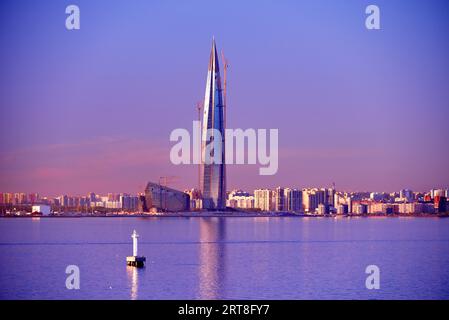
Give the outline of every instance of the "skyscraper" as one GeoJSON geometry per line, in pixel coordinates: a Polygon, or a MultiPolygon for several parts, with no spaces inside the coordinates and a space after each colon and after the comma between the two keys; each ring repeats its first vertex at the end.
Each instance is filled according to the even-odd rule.
{"type": "Polygon", "coordinates": [[[302,210],[302,193],[300,190],[296,189],[285,188],[284,191],[285,204],[284,205],[284,210],[291,212],[297,212],[302,210]]]}
{"type": "Polygon", "coordinates": [[[254,191],[255,204],[254,207],[259,209],[263,211],[272,211],[274,208],[273,193],[271,190],[265,189],[258,189],[254,191]]]}
{"type": "Polygon", "coordinates": [[[285,189],[281,187],[277,187],[275,191],[275,211],[282,211],[286,210],[285,201],[285,196],[284,191],[285,189]]]}
{"type": "Polygon", "coordinates": [[[226,205],[226,183],[225,152],[224,111],[223,97],[219,66],[219,61],[216,46],[213,38],[209,62],[206,87],[203,112],[202,133],[202,140],[201,185],[201,189],[204,209],[224,209],[226,205]]]}

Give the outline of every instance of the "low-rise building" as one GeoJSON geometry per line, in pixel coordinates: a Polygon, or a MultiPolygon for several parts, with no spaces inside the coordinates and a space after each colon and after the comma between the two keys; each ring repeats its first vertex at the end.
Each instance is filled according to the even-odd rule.
{"type": "Polygon", "coordinates": [[[412,203],[402,203],[398,205],[399,207],[399,213],[408,214],[430,213],[435,213],[434,207],[432,203],[424,203],[414,202],[412,203]]]}
{"type": "Polygon", "coordinates": [[[368,205],[360,203],[358,203],[353,206],[353,210],[355,214],[367,214],[368,212],[368,205]]]}
{"type": "Polygon", "coordinates": [[[31,213],[37,213],[41,214],[45,216],[50,215],[51,211],[51,209],[49,205],[34,205],[33,204],[31,213]]]}
{"type": "Polygon", "coordinates": [[[250,194],[247,192],[240,190],[233,190],[233,191],[229,193],[227,201],[227,206],[232,208],[241,209],[253,209],[255,204],[254,196],[250,194]]]}

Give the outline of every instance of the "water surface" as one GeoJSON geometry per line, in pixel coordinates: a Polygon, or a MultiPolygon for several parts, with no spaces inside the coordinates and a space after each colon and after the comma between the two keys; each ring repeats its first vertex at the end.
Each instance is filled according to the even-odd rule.
{"type": "Polygon", "coordinates": [[[449,219],[427,218],[311,218],[284,217],[271,218],[133,218],[0,218],[0,299],[449,299],[449,219]],[[142,269],[126,267],[125,257],[132,254],[131,232],[135,229],[140,233],[139,254],[147,256],[147,266],[142,269]],[[381,286],[379,290],[367,290],[365,286],[365,267],[375,264],[381,271],[381,286]],[[67,265],[77,265],[80,269],[80,290],[68,290],[65,285],[67,265]]]}

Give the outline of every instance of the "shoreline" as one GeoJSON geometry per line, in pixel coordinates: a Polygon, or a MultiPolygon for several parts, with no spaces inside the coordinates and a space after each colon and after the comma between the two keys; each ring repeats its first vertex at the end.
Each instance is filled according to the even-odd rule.
{"type": "Polygon", "coordinates": [[[425,218],[445,218],[449,217],[449,213],[439,214],[431,214],[427,213],[419,214],[344,214],[334,215],[326,214],[327,215],[309,214],[269,213],[249,213],[245,212],[223,213],[204,212],[200,213],[196,212],[186,212],[182,213],[172,213],[150,214],[94,214],[72,214],[50,215],[1,215],[0,218],[12,219],[17,218],[22,218],[26,219],[33,218],[95,218],[174,218],[209,218],[213,217],[220,218],[286,218],[284,217],[298,218],[377,218],[382,217],[387,218],[402,218],[406,217],[425,218]]]}

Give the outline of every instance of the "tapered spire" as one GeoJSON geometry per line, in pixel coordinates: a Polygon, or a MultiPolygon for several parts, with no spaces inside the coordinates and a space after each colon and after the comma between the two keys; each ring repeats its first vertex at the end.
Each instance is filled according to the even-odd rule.
{"type": "Polygon", "coordinates": [[[219,64],[218,55],[216,47],[216,45],[214,37],[213,36],[212,42],[212,46],[210,56],[209,65],[208,70],[214,70],[215,72],[219,72],[219,64]]]}
{"type": "Polygon", "coordinates": [[[224,140],[225,135],[224,130],[224,115],[222,89],[219,66],[219,60],[215,40],[213,37],[209,62],[204,103],[204,107],[202,131],[202,157],[201,174],[202,180],[201,189],[203,201],[203,208],[208,209],[224,209],[226,205],[225,159],[224,140]],[[222,135],[218,137],[217,131],[222,135]],[[219,159],[218,163],[215,161],[219,159]]]}

